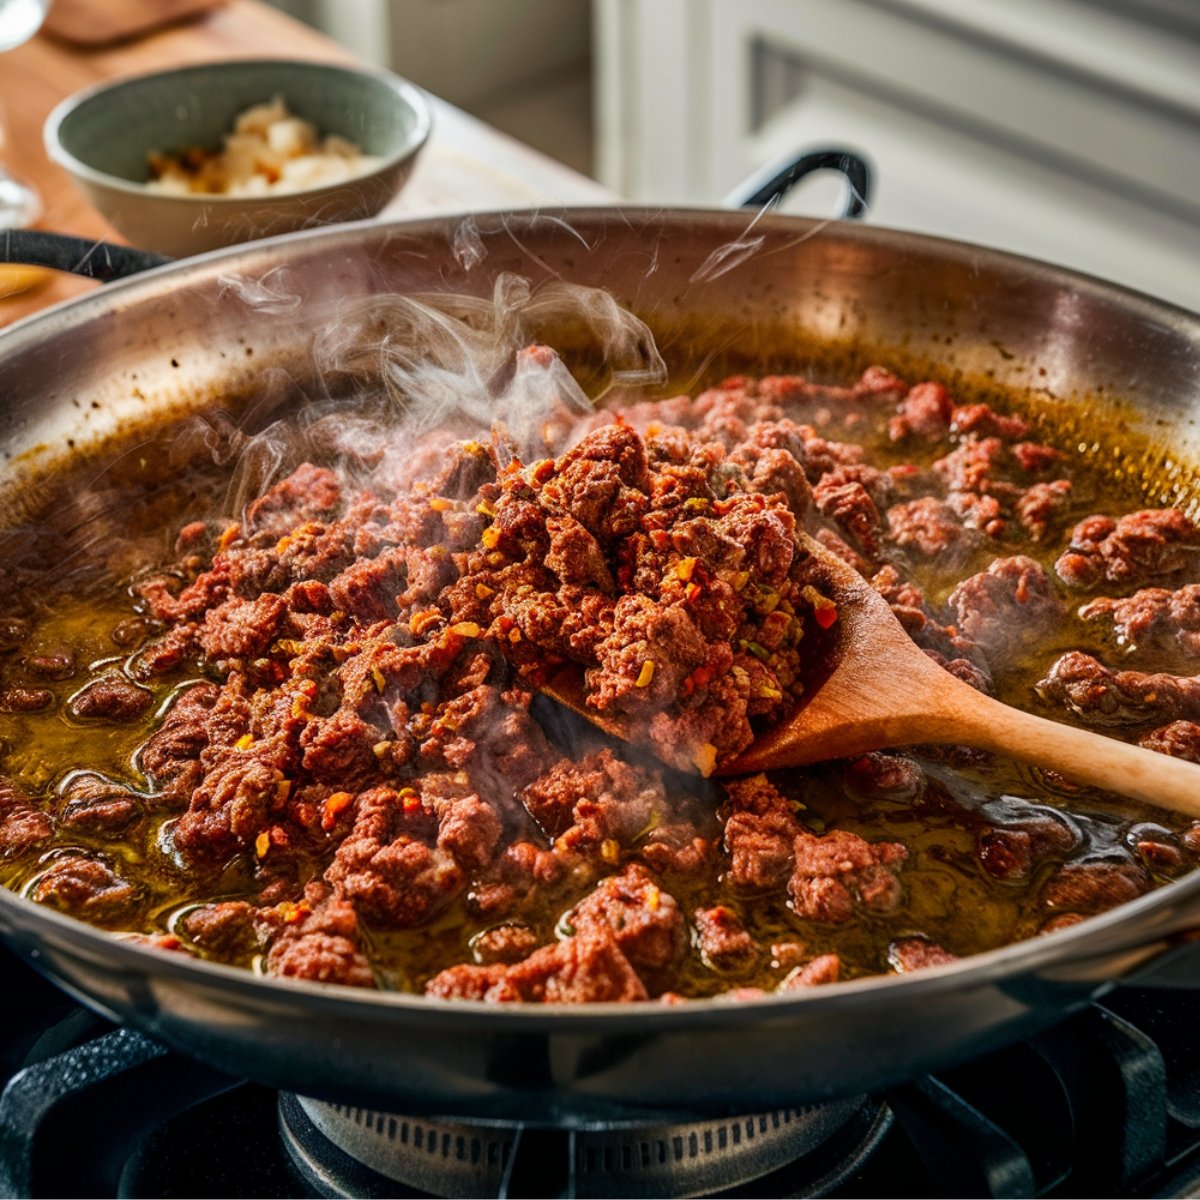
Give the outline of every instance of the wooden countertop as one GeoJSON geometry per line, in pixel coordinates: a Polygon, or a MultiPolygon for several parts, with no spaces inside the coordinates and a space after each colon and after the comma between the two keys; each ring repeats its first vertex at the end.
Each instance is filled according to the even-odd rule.
{"type": "MultiPolygon", "coordinates": [[[[48,113],[63,98],[83,88],[111,78],[199,62],[260,54],[266,46],[272,56],[353,62],[351,54],[328,38],[255,0],[232,0],[200,18],[103,49],[83,49],[41,34],[21,47],[0,56],[0,105],[8,138],[1,157],[11,172],[40,189],[44,206],[39,228],[116,241],[122,240],[76,191],[68,175],[48,159],[42,143],[42,127],[48,113]]],[[[606,188],[433,97],[434,129],[409,183],[380,216],[387,218],[555,204],[610,204],[617,198],[606,188]]],[[[0,301],[0,326],[49,305],[97,285],[71,277],[57,276],[35,289],[0,301]]]]}

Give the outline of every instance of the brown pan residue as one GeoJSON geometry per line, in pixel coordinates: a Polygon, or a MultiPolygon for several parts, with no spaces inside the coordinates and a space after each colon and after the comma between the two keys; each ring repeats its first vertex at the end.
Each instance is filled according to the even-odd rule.
{"type": "MultiPolygon", "coordinates": [[[[1038,435],[1030,419],[874,367],[843,387],[791,375],[732,378],[672,399],[612,404],[583,418],[552,406],[535,454],[500,428],[425,432],[400,460],[307,439],[305,460],[259,473],[263,486],[223,493],[223,465],[148,485],[111,536],[66,537],[67,553],[50,563],[14,534],[5,547],[9,593],[0,627],[0,838],[5,884],[72,915],[163,948],[286,976],[491,1001],[676,1000],[817,986],[868,974],[921,969],[1068,925],[1167,883],[1196,864],[1200,830],[1035,771],[960,748],[918,748],[719,784],[706,776],[789,709],[837,611],[810,578],[795,533],[803,528],[853,565],[884,596],[914,641],[952,674],[1003,700],[1199,760],[1200,531],[1176,509],[1148,510],[1038,435]],[[633,720],[645,734],[636,745],[614,744],[537,692],[562,667],[580,672],[594,708],[633,720]]],[[[553,353],[533,346],[517,369],[553,368],[553,353]]]]}

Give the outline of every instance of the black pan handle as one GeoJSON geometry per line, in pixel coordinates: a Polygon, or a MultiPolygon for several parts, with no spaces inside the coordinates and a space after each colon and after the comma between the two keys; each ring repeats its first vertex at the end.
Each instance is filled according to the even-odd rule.
{"type": "Polygon", "coordinates": [[[131,247],[94,240],[27,229],[8,229],[0,231],[0,262],[44,267],[108,282],[127,277],[175,261],[168,257],[131,247]]]}
{"type": "Polygon", "coordinates": [[[724,203],[729,207],[759,208],[780,199],[799,181],[818,170],[832,170],[842,175],[845,181],[845,197],[839,219],[859,219],[865,213],[869,202],[872,183],[871,170],[866,159],[857,154],[843,149],[808,150],[786,160],[773,162],[754,174],[726,196],[724,203]]]}
{"type": "MultiPolygon", "coordinates": [[[[131,276],[174,261],[170,257],[122,245],[28,229],[8,229],[0,231],[0,263],[40,266],[108,282],[131,276]]],[[[842,175],[847,184],[841,219],[859,219],[866,211],[871,189],[871,171],[864,157],[842,149],[807,151],[783,162],[772,163],[745,181],[724,199],[728,207],[760,208],[781,198],[798,182],[818,170],[832,170],[842,175]]]]}

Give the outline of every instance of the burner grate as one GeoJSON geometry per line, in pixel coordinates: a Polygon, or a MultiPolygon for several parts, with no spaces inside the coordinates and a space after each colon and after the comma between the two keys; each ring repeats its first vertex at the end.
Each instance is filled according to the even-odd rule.
{"type": "MultiPolygon", "coordinates": [[[[292,1158],[311,1187],[326,1194],[355,1195],[373,1191],[377,1177],[424,1193],[450,1197],[549,1194],[576,1197],[660,1197],[712,1195],[758,1180],[811,1155],[842,1130],[866,1105],[877,1118],[881,1106],[857,1098],[816,1106],[723,1119],[647,1126],[624,1124],[597,1129],[561,1130],[525,1126],[433,1121],[296,1097],[283,1097],[280,1108],[281,1123],[292,1158]],[[360,1179],[345,1160],[363,1165],[370,1174],[360,1179]]],[[[876,1119],[866,1123],[875,1138],[883,1134],[876,1119]]]]}

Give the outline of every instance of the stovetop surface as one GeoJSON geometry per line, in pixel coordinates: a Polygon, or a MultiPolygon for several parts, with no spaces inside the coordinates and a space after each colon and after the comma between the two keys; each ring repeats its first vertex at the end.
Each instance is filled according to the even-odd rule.
{"type": "MultiPolygon", "coordinates": [[[[767,1174],[704,1194],[740,1196],[1144,1196],[1200,1194],[1200,1025],[1194,993],[1185,989],[1120,988],[1050,1031],[979,1060],[930,1075],[846,1109],[815,1148],[805,1141],[798,1158],[772,1164],[767,1174]]],[[[5,984],[0,999],[5,1035],[0,1050],[0,1193],[7,1195],[174,1196],[433,1195],[348,1157],[307,1119],[304,1101],[218,1073],[127,1029],[117,1029],[67,998],[4,950],[0,952],[5,984]]],[[[714,1140],[785,1138],[809,1118],[795,1112],[732,1116],[647,1133],[644,1143],[622,1153],[568,1131],[515,1127],[494,1176],[494,1194],[504,1196],[637,1195],[676,1185],[659,1169],[645,1173],[651,1157],[678,1167],[678,1186],[689,1190],[714,1140]]],[[[387,1117],[349,1108],[338,1112],[435,1168],[469,1160],[472,1141],[430,1117],[387,1117]]]]}

